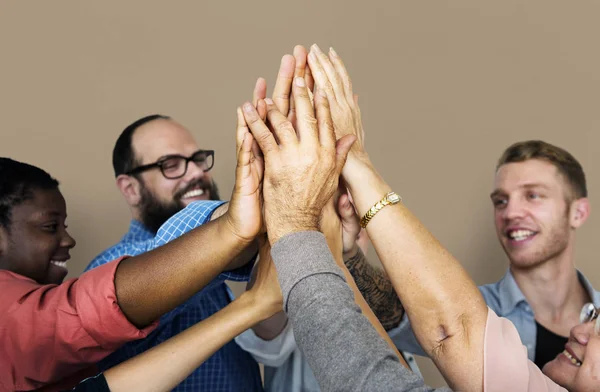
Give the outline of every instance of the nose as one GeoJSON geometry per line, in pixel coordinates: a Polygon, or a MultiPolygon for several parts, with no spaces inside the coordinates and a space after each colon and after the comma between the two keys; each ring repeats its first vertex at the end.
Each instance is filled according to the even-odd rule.
{"type": "Polygon", "coordinates": [[[65,230],[61,242],[61,247],[71,249],[74,247],[75,247],[76,243],[75,239],[65,230]]]}
{"type": "Polygon", "coordinates": [[[526,215],[526,211],[524,206],[522,202],[517,199],[513,199],[508,201],[505,207],[502,211],[502,216],[505,221],[510,221],[517,220],[522,218],[526,215]]]}
{"type": "Polygon", "coordinates": [[[587,344],[594,329],[594,325],[595,321],[589,321],[591,322],[581,323],[573,327],[570,332],[570,339],[575,341],[582,345],[587,345],[587,344]]]}

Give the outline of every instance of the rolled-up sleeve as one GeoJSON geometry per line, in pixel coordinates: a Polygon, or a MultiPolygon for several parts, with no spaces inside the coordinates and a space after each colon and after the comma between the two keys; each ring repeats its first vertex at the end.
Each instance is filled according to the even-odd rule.
{"type": "Polygon", "coordinates": [[[280,367],[297,348],[291,324],[288,322],[284,329],[273,340],[265,340],[257,336],[251,328],[235,338],[236,343],[243,349],[248,352],[259,362],[270,367],[280,367]]]}
{"type": "Polygon", "coordinates": [[[130,323],[122,312],[117,302],[114,283],[115,272],[123,257],[84,274],[78,279],[72,279],[60,285],[40,285],[34,281],[9,272],[3,272],[0,276],[0,284],[3,288],[2,317],[0,324],[0,378],[2,385],[10,390],[31,390],[64,378],[99,361],[127,342],[145,337],[156,327],[155,323],[141,330],[130,323]]]}
{"type": "Polygon", "coordinates": [[[508,319],[499,317],[488,307],[488,316],[486,326],[484,346],[484,392],[491,392],[519,391],[554,392],[568,391],[559,386],[546,376],[542,372],[535,364],[528,359],[526,347],[522,343],[515,327],[508,319]]]}

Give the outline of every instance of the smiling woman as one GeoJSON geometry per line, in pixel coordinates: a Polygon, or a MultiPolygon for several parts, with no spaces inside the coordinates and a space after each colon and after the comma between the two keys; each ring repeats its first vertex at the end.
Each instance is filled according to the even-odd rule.
{"type": "Polygon", "coordinates": [[[8,270],[30,278],[41,284],[60,284],[67,274],[66,263],[69,258],[69,251],[76,243],[66,230],[66,203],[58,188],[58,182],[42,169],[6,158],[0,158],[0,269],[8,270]]]}

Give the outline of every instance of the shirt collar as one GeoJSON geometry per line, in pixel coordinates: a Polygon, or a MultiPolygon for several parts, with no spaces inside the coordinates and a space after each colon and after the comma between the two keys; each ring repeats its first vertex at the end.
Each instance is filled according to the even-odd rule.
{"type": "MultiPolygon", "coordinates": [[[[521,302],[528,303],[524,295],[518,286],[509,268],[505,275],[498,283],[498,290],[499,294],[500,308],[502,315],[506,315],[512,312],[521,302]]],[[[600,307],[600,293],[594,290],[588,279],[578,270],[577,271],[578,278],[581,283],[596,307],[600,307]]]]}
{"type": "Polygon", "coordinates": [[[148,240],[154,238],[155,234],[148,229],[140,222],[134,219],[131,219],[130,226],[128,231],[125,235],[122,240],[125,241],[143,241],[148,240]]]}
{"type": "Polygon", "coordinates": [[[500,308],[502,315],[506,315],[510,313],[522,302],[527,302],[526,298],[518,286],[509,268],[503,278],[498,283],[498,290],[499,294],[500,308]]]}
{"type": "Polygon", "coordinates": [[[596,307],[600,307],[600,293],[594,290],[594,289],[590,281],[579,271],[577,271],[579,280],[583,286],[586,291],[587,291],[589,296],[596,307]]]}

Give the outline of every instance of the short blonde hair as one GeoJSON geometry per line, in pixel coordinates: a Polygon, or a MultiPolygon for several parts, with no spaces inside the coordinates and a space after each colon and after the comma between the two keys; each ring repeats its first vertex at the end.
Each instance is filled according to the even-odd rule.
{"type": "Polygon", "coordinates": [[[561,148],[539,140],[531,140],[516,143],[507,148],[499,159],[496,170],[501,166],[508,163],[521,162],[533,159],[538,159],[547,161],[556,167],[561,175],[566,179],[571,188],[573,196],[577,199],[587,197],[587,191],[585,175],[581,164],[568,152],[561,148]]]}

